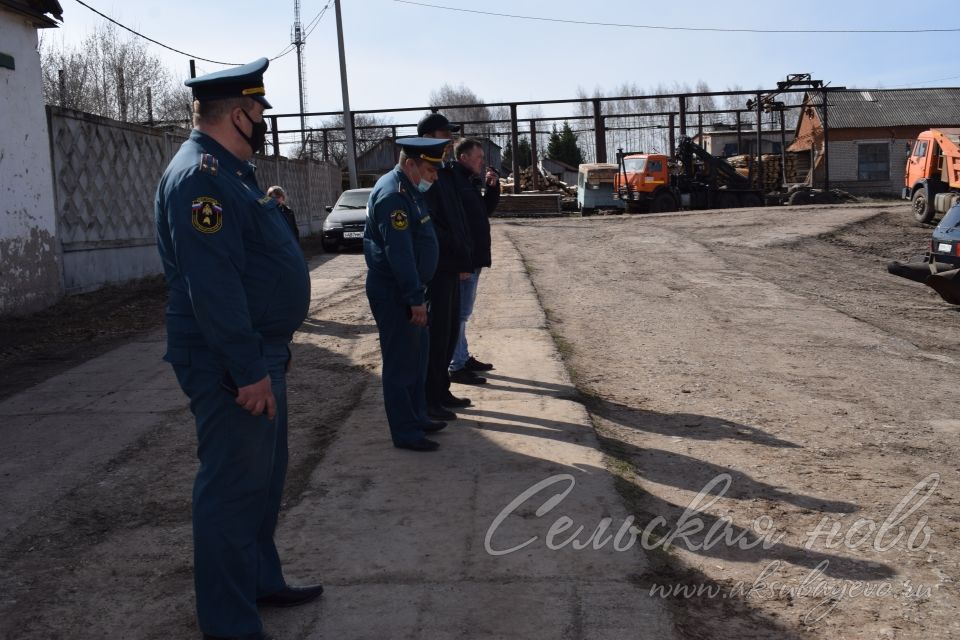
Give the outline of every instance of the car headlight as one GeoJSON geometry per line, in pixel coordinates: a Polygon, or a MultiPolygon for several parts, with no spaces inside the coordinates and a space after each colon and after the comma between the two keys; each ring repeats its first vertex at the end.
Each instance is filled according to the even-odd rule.
{"type": "Polygon", "coordinates": [[[325,220],[323,224],[323,230],[327,230],[342,229],[343,225],[342,223],[333,221],[325,220]]]}

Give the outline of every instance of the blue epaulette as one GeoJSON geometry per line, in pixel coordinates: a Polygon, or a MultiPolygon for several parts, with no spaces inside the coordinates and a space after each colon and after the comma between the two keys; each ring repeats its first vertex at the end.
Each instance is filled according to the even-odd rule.
{"type": "Polygon", "coordinates": [[[216,157],[210,154],[205,153],[201,154],[199,168],[201,172],[205,172],[215,176],[218,174],[219,167],[219,163],[216,157]]]}

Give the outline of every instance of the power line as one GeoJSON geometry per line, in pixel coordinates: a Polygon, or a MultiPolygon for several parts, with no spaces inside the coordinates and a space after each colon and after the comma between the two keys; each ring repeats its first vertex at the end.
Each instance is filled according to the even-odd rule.
{"type": "Polygon", "coordinates": [[[285,47],[282,51],[268,60],[273,61],[283,57],[295,50],[295,45],[291,44],[285,47]]]}
{"type": "Polygon", "coordinates": [[[309,22],[307,26],[304,30],[305,32],[304,39],[305,39],[310,35],[319,22],[323,17],[329,8],[332,0],[327,2],[325,6],[320,10],[315,18],[309,22]]]}
{"type": "MultiPolygon", "coordinates": [[[[80,0],[74,0],[80,5],[90,10],[104,19],[137,36],[161,47],[187,57],[209,63],[227,66],[239,66],[246,63],[217,61],[186,52],[165,44],[147,36],[121,23],[91,6],[80,0]]],[[[288,46],[278,54],[270,59],[272,61],[282,57],[293,51],[293,46],[288,46]]]]}
{"type": "Polygon", "coordinates": [[[451,11],[515,19],[559,23],[581,25],[655,30],[705,32],[780,34],[897,34],[959,32],[960,28],[920,29],[768,29],[701,27],[684,27],[657,25],[600,22],[511,14],[445,6],[409,0],[392,0],[398,3],[451,11]]]}
{"type": "Polygon", "coordinates": [[[142,34],[131,28],[126,26],[87,4],[81,0],[75,0],[79,4],[83,6],[105,19],[139,37],[176,53],[199,60],[210,63],[228,66],[238,66],[243,63],[224,62],[209,59],[185,52],[160,42],[142,34]]]}
{"type": "Polygon", "coordinates": [[[906,88],[913,88],[917,86],[917,85],[928,84],[936,82],[941,82],[947,80],[952,80],[960,78],[960,76],[954,76],[946,77],[929,80],[920,81],[914,82],[908,85],[895,85],[887,88],[893,89],[906,88]]]}

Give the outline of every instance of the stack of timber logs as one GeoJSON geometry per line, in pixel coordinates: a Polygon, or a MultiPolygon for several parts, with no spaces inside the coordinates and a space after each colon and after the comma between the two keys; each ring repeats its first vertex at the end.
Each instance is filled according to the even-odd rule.
{"type": "MultiPolygon", "coordinates": [[[[520,192],[532,191],[561,193],[565,195],[576,196],[576,187],[567,185],[552,175],[540,172],[538,168],[534,166],[530,166],[520,171],[520,192]],[[534,183],[534,172],[538,172],[536,190],[534,183]]],[[[512,178],[501,181],[501,193],[512,193],[514,182],[512,178]]]]}
{"type": "MultiPolygon", "coordinates": [[[[758,175],[755,156],[745,155],[733,156],[725,160],[736,169],[739,174],[745,177],[752,175],[754,186],[768,192],[778,190],[783,180],[781,169],[782,156],[778,154],[765,154],[760,157],[763,171],[763,185],[757,185],[758,175]]],[[[786,166],[786,183],[795,182],[796,164],[795,155],[787,154],[785,158],[786,166]]]]}

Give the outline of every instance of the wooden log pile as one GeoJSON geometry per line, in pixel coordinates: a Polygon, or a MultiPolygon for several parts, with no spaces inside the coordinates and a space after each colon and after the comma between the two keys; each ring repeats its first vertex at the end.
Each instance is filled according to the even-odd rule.
{"type": "MultiPolygon", "coordinates": [[[[736,169],[739,174],[745,177],[752,175],[753,179],[753,186],[768,192],[780,189],[783,179],[781,171],[781,163],[785,159],[780,154],[765,154],[760,157],[760,162],[763,172],[763,183],[759,186],[757,182],[759,177],[755,157],[751,155],[744,155],[734,156],[726,159],[728,163],[736,169]]],[[[786,179],[788,183],[796,182],[796,159],[794,154],[786,154],[785,158],[786,165],[786,179]]]]}
{"type": "MultiPolygon", "coordinates": [[[[544,174],[536,167],[532,165],[520,171],[520,191],[525,192],[529,191],[550,192],[561,193],[565,195],[576,195],[576,186],[569,186],[562,182],[552,175],[548,174],[544,174]],[[537,172],[538,178],[537,188],[534,187],[534,172],[537,172]]],[[[514,182],[513,178],[511,178],[501,181],[501,193],[512,193],[514,182]]]]}

